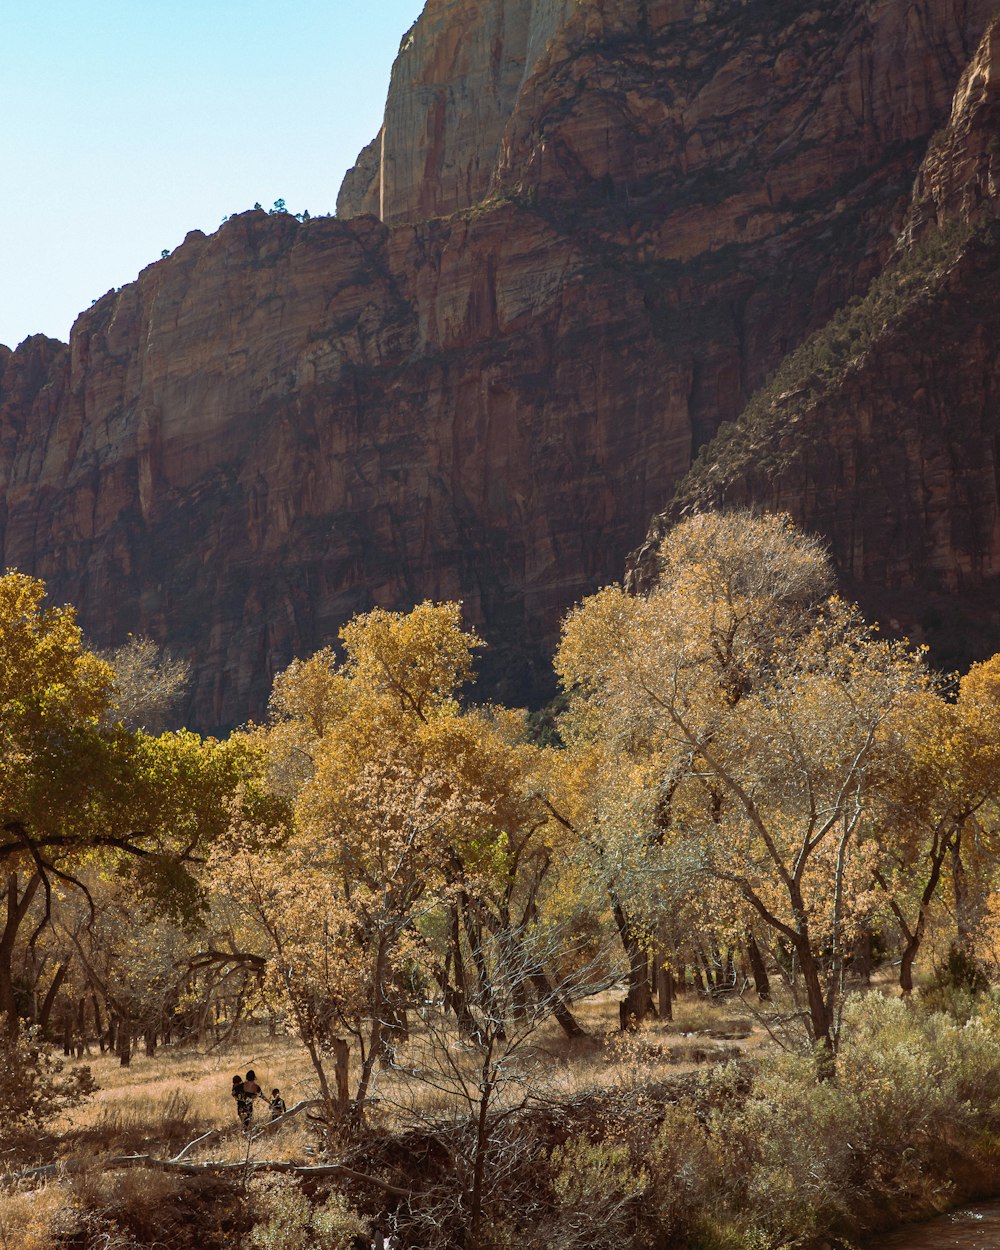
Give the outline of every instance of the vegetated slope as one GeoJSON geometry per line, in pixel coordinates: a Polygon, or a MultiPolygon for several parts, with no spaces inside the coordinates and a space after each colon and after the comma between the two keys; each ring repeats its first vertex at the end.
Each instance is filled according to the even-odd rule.
{"type": "Polygon", "coordinates": [[[189,719],[206,729],[260,714],[274,670],[329,640],[352,613],[375,604],[403,608],[426,596],[460,598],[490,643],[483,685],[510,701],[538,693],[561,613],[576,598],[615,576],[702,443],[737,414],[786,354],[868,284],[889,255],[930,137],[946,120],[955,86],[993,10],[993,0],[916,0],[906,6],[847,0],[813,8],[770,0],[627,0],[613,6],[555,0],[432,0],[400,49],[382,133],[344,184],[342,214],[377,208],[380,215],[300,223],[286,215],[240,214],[208,239],[199,233],[78,318],[69,346],[31,338],[0,364],[0,560],[46,578],[56,599],[74,601],[94,642],[117,643],[129,630],[150,633],[196,661],[189,719]]]}
{"type": "Polygon", "coordinates": [[[825,535],[850,588],[888,624],[930,641],[941,664],[962,664],[995,650],[1000,629],[1000,69],[1000,21],[991,26],[960,84],[951,120],[931,145],[915,186],[913,201],[895,253],[864,298],[851,304],[789,356],[740,416],[703,449],[666,514],[657,519],[632,574],[639,584],[652,568],[656,540],[673,519],[689,511],[730,503],[788,510],[801,525],[825,535]]]}

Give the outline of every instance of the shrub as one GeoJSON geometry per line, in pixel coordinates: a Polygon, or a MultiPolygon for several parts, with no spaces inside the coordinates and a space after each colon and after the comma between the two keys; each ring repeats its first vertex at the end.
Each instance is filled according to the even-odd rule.
{"type": "Polygon", "coordinates": [[[649,1172],[633,1165],[626,1145],[609,1141],[593,1142],[579,1136],[552,1151],[553,1189],[556,1200],[557,1218],[549,1237],[549,1244],[563,1250],[600,1250],[622,1246],[637,1218],[639,1201],[647,1191],[649,1172]]]}
{"type": "Polygon", "coordinates": [[[708,1134],[689,1102],[665,1107],[662,1125],[648,1157],[650,1180],[648,1191],[649,1214],[661,1233],[672,1239],[689,1240],[689,1234],[697,1225],[700,1213],[711,1202],[713,1181],[717,1171],[717,1164],[708,1134]]]}
{"type": "Polygon", "coordinates": [[[252,1214],[255,1220],[250,1239],[251,1245],[262,1250],[347,1250],[354,1237],[366,1231],[360,1219],[341,1194],[334,1192],[321,1204],[313,1205],[300,1190],[297,1180],[285,1176],[254,1180],[250,1186],[252,1214]]]}
{"type": "Polygon", "coordinates": [[[872,995],[847,1000],[836,1080],[817,1084],[814,1065],[806,1058],[786,1055],[756,1075],[748,1097],[712,1098],[707,1122],[718,1178],[716,1193],[694,1189],[688,1219],[715,1227],[716,1236],[789,1245],[834,1236],[851,1238],[889,1219],[931,1214],[984,1180],[996,1166],[994,1143],[1000,1124],[1000,1002],[985,1000],[979,1014],[964,1025],[944,1013],[929,1013],[904,1000],[872,995]]]}
{"type": "Polygon", "coordinates": [[[4,1108],[0,1123],[0,1148],[7,1148],[28,1132],[36,1131],[57,1112],[76,1105],[96,1089],[89,1067],[83,1066],[64,1074],[62,1061],[56,1057],[51,1049],[39,1041],[34,1031],[26,1030],[14,1039],[7,1035],[0,1036],[0,1105],[4,1108]]]}

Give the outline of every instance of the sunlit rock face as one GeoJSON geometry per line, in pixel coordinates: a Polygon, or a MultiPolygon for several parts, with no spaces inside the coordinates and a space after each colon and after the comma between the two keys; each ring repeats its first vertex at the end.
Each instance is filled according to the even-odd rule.
{"type": "Polygon", "coordinates": [[[868,284],[892,253],[930,137],[948,121],[956,88],[989,19],[993,0],[845,1],[805,10],[800,2],[716,0],[432,0],[401,46],[381,132],[345,181],[336,220],[242,213],[209,238],[199,234],[79,317],[68,347],[34,338],[0,361],[0,556],[47,579],[56,598],[75,602],[94,642],[116,643],[130,630],[153,634],[196,663],[188,718],[207,729],[261,715],[274,670],[330,640],[350,613],[377,604],[404,609],[424,597],[460,598],[491,646],[483,665],[490,693],[511,699],[540,694],[561,612],[578,597],[615,577],[705,440],[736,414],[787,352],[868,284]]]}
{"type": "Polygon", "coordinates": [[[879,286],[888,293],[855,318],[867,336],[846,349],[826,330],[812,355],[831,375],[819,384],[804,371],[784,392],[779,389],[752,419],[739,422],[729,439],[712,444],[679,490],[672,508],[655,519],[643,550],[631,562],[631,580],[639,588],[654,574],[656,543],[673,520],[691,510],[737,503],[787,510],[802,524],[825,536],[847,585],[890,627],[931,642],[939,662],[960,665],[1000,649],[1000,167],[1000,27],[1000,20],[990,27],[958,86],[950,119],[929,145],[894,253],[879,286]]]}

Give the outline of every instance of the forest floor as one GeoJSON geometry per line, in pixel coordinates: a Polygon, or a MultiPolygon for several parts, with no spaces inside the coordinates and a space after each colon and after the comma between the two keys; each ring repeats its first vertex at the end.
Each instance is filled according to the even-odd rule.
{"type": "MultiPolygon", "coordinates": [[[[53,1122],[58,1157],[74,1156],[80,1151],[118,1153],[173,1146],[183,1137],[187,1142],[212,1129],[236,1129],[235,1105],[230,1093],[232,1075],[253,1069],[266,1095],[277,1086],[288,1106],[320,1096],[317,1078],[304,1047],[293,1037],[271,1034],[266,1024],[251,1022],[241,1025],[224,1043],[182,1044],[160,1048],[152,1058],[137,1051],[126,1068],[114,1056],[94,1054],[75,1062],[88,1064],[98,1087],[91,1099],[53,1122]]],[[[621,989],[611,989],[576,1004],[575,1014],[588,1036],[575,1041],[567,1038],[553,1019],[545,1022],[520,1050],[519,1059],[529,1063],[549,1098],[570,1099],[584,1092],[610,1091],[693,1070],[769,1046],[769,1037],[738,997],[713,1001],[695,993],[676,1000],[673,1021],[650,1020],[637,1034],[622,1035],[617,1024],[621,989]]],[[[413,1084],[390,1070],[376,1075],[372,1112],[384,1127],[399,1127],[414,1114],[413,1084]]],[[[420,1111],[446,1114],[450,1107],[461,1111],[462,1096],[430,1087],[423,1094],[420,1111]]],[[[280,1142],[286,1159],[308,1134],[294,1124],[266,1141],[269,1158],[280,1142]]],[[[428,1030],[415,1019],[409,1046],[400,1051],[399,1063],[404,1070],[408,1056],[429,1046],[428,1030]]],[[[258,1102],[255,1119],[258,1126],[267,1116],[267,1109],[258,1102]]],[[[235,1149],[243,1151],[241,1136],[233,1131],[235,1149]]],[[[221,1157],[217,1140],[210,1147],[212,1157],[221,1157]]],[[[351,1087],[357,1082],[352,1064],[351,1087]]]]}
{"type": "MultiPolygon", "coordinates": [[[[203,1250],[348,1246],[351,1227],[369,1233],[415,1187],[443,1203],[466,1191],[454,1170],[469,1153],[482,1055],[433,1014],[412,1020],[409,1043],[399,1046],[395,1066],[376,1072],[364,1128],[327,1126],[305,1111],[272,1130],[246,1137],[239,1129],[230,1092],[232,1075],[253,1068],[266,1093],[278,1086],[288,1106],[318,1097],[318,1084],[303,1045],[252,1020],[233,1031],[223,1044],[163,1046],[153,1057],[138,1052],[126,1069],[112,1055],[84,1055],[99,1088],[85,1102],[61,1116],[7,1159],[8,1183],[0,1189],[0,1250],[203,1250]],[[299,1241],[282,1231],[289,1220],[309,1221],[321,1210],[342,1230],[323,1239],[315,1229],[299,1241]],[[310,1169],[333,1162],[353,1169],[353,1175],[275,1175],[274,1165],[310,1169]],[[208,1165],[193,1175],[157,1169],[157,1162],[174,1160],[182,1151],[186,1165],[208,1165]],[[33,1164],[57,1165],[51,1173],[27,1175],[33,1164]],[[143,1166],[131,1166],[127,1156],[143,1156],[143,1166]]],[[[551,1019],[532,1031],[503,1059],[512,1077],[491,1106],[491,1115],[512,1116],[524,1158],[510,1160],[509,1174],[527,1229],[538,1206],[539,1159],[571,1184],[575,1165],[564,1152],[574,1149],[586,1174],[608,1182],[599,1212],[580,1212],[576,1248],[596,1246],[586,1222],[597,1217],[612,1229],[622,1218],[643,1227],[644,1205],[618,1198],[621,1186],[642,1181],[644,1161],[668,1151],[655,1165],[680,1178],[690,1161],[684,1153],[673,1163],[664,1120],[677,1127],[677,1149],[703,1151],[698,1123],[685,1116],[710,1117],[713,1107],[737,1105],[751,1084],[750,1073],[779,1065],[781,1050],[751,1001],[690,994],[679,997],[671,1021],[652,1020],[635,1033],[621,1034],[617,1012],[623,991],[616,987],[579,1002],[573,1009],[587,1036],[571,1042],[551,1019]],[[633,1164],[614,1154],[627,1141],[633,1164]],[[586,1141],[606,1143],[592,1159],[586,1141]],[[732,1058],[751,1061],[722,1068],[732,1058]],[[699,1080],[716,1069],[719,1079],[699,1080]]],[[[912,1213],[931,1213],[948,1203],[919,1178],[904,1191],[921,1200],[912,1213]]],[[[406,1246],[452,1245],[451,1235],[425,1242],[411,1223],[406,1246]]],[[[259,1102],[255,1130],[268,1121],[268,1109],[259,1102]]],[[[823,1110],[806,1085],[804,1107],[823,1110]]],[[[698,1238],[721,1246],[728,1234],[698,1238]]],[[[620,1245],[647,1245],[643,1233],[620,1245]]],[[[669,1199],[673,1210],[685,1197],[680,1189],[669,1199]]],[[[887,981],[883,999],[899,1002],[887,981]]],[[[832,1127],[827,1139],[835,1146],[841,1130],[832,1127]]],[[[886,1226],[898,1218],[887,1208],[886,1226]]]]}

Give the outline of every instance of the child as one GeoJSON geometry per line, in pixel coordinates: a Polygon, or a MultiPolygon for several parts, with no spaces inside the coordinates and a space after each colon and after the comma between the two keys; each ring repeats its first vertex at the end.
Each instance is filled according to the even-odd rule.
{"type": "Polygon", "coordinates": [[[286,1113],[286,1106],[285,1101],[281,1098],[279,1089],[276,1088],[271,1091],[270,1107],[271,1113],[271,1120],[275,1120],[286,1113]]]}

